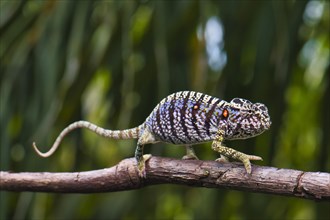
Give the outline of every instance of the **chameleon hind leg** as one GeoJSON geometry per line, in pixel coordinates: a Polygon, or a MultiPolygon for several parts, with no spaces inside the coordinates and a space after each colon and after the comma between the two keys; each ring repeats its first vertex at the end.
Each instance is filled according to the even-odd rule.
{"type": "Polygon", "coordinates": [[[186,153],[185,157],[184,155],[182,159],[187,160],[198,160],[198,157],[197,157],[193,148],[191,145],[187,145],[185,146],[186,148],[186,153]]]}
{"type": "Polygon", "coordinates": [[[137,161],[138,173],[140,177],[144,178],[146,177],[145,164],[145,163],[149,158],[150,160],[151,154],[149,154],[143,155],[143,151],[144,145],[138,143],[136,149],[135,153],[135,157],[137,161]]]}
{"type": "Polygon", "coordinates": [[[143,155],[143,149],[145,144],[153,143],[157,142],[154,137],[153,134],[146,129],[138,140],[138,141],[135,153],[135,157],[137,161],[138,173],[140,177],[145,178],[146,178],[145,162],[149,159],[151,158],[151,154],[149,154],[143,155]]]}

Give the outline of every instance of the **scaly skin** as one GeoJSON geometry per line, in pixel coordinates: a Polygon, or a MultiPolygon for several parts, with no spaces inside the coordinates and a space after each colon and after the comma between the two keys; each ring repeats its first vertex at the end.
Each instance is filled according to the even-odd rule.
{"type": "Polygon", "coordinates": [[[251,167],[250,160],[262,160],[262,158],[254,155],[248,155],[222,145],[223,141],[237,139],[244,139],[256,136],[269,129],[271,124],[269,114],[266,106],[260,103],[252,103],[246,99],[235,98],[229,102],[204,94],[192,91],[185,91],[172,94],[163,99],[154,109],[144,123],[137,127],[131,129],[121,130],[108,130],[97,126],[87,121],[79,121],[71,124],[61,132],[49,151],[45,153],[40,152],[34,142],[33,147],[40,156],[47,157],[54,153],[65,136],[73,130],[79,128],[86,128],[102,136],[115,139],[138,139],[135,155],[137,161],[139,174],[142,178],[146,176],[145,167],[145,161],[149,159],[151,155],[143,155],[143,148],[145,144],[160,142],[164,142],[174,144],[186,145],[187,155],[182,159],[198,159],[191,145],[195,144],[212,141],[212,149],[219,153],[223,156],[216,161],[221,161],[226,157],[241,161],[244,165],[247,173],[251,174],[251,167]]]}

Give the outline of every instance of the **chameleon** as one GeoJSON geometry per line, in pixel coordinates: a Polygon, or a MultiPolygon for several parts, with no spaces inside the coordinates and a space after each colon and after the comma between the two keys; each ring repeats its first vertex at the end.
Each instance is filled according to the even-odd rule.
{"type": "Polygon", "coordinates": [[[244,139],[253,137],[262,133],[270,128],[271,122],[267,107],[261,103],[253,103],[248,100],[240,98],[235,98],[228,102],[212,96],[198,92],[192,91],[180,91],[172,94],[161,100],[142,124],[134,128],[122,130],[109,130],[98,126],[90,122],[81,120],[74,122],[65,128],[59,135],[50,149],[45,153],[40,152],[34,141],[33,146],[38,155],[42,157],[49,157],[55,152],[65,136],[72,131],[78,128],[86,128],[101,136],[114,139],[137,139],[137,143],[135,154],[139,176],[145,178],[146,174],[145,163],[151,156],[150,154],[143,155],[144,145],[160,142],[186,146],[186,154],[182,159],[198,159],[193,149],[192,145],[205,142],[212,142],[212,149],[220,154],[220,158],[215,160],[219,162],[230,159],[241,161],[244,165],[246,172],[250,175],[252,170],[250,160],[263,160],[258,156],[246,154],[223,145],[224,140],[244,139]]]}

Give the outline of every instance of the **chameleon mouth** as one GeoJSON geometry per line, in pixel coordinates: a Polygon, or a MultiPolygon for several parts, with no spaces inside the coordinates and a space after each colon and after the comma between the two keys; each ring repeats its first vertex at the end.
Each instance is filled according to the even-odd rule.
{"type": "Polygon", "coordinates": [[[271,126],[272,122],[271,121],[268,117],[265,121],[264,119],[264,124],[263,122],[264,125],[264,127],[267,131],[271,126]]]}

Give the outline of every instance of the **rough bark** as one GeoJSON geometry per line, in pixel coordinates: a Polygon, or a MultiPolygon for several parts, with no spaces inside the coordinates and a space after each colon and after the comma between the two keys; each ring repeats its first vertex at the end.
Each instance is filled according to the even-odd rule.
{"type": "Polygon", "coordinates": [[[253,165],[253,170],[251,175],[247,174],[243,166],[239,163],[220,163],[212,161],[190,160],[192,161],[157,157],[151,157],[146,164],[147,175],[145,179],[140,178],[136,169],[136,163],[134,158],[125,159],[113,167],[104,169],[82,172],[59,173],[37,172],[29,172],[15,173],[0,171],[0,190],[15,191],[50,192],[75,193],[87,193],[108,192],[137,189],[150,185],[161,184],[178,184],[198,187],[219,188],[223,188],[261,193],[266,193],[323,201],[330,201],[330,173],[318,172],[307,172],[295,170],[253,165]]]}

